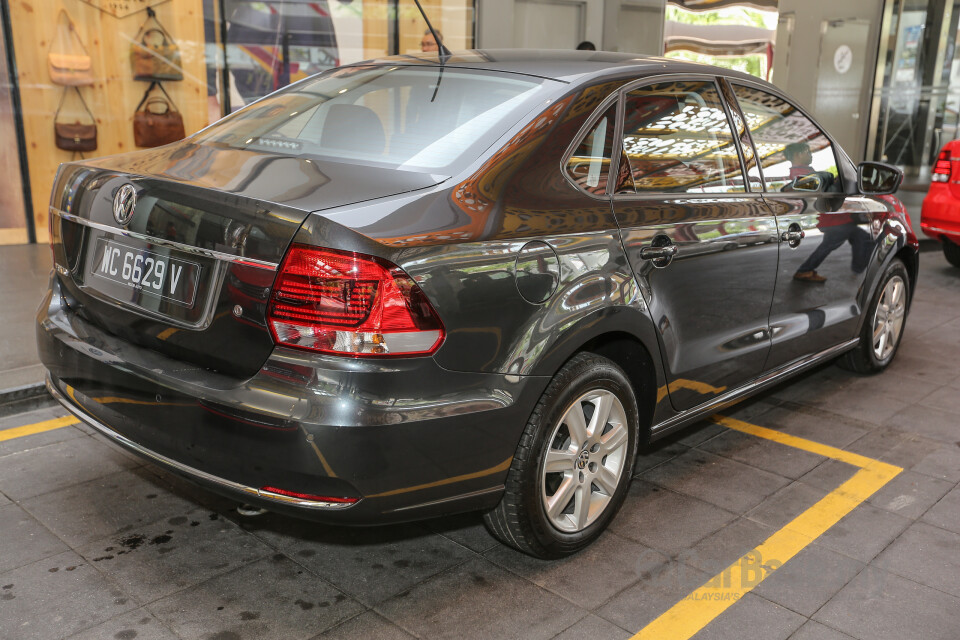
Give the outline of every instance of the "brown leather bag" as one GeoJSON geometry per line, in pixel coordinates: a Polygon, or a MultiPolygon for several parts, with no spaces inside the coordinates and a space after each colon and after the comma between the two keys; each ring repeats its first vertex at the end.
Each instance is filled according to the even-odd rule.
{"type": "Polygon", "coordinates": [[[134,115],[134,136],[136,147],[152,147],[161,146],[185,138],[185,132],[183,120],[166,91],[158,82],[152,82],[146,91],[134,115]],[[159,87],[164,97],[149,98],[151,92],[155,87],[159,87]]]}
{"type": "Polygon", "coordinates": [[[86,86],[94,84],[94,79],[91,58],[77,32],[73,21],[65,11],[61,10],[57,20],[58,35],[51,44],[51,48],[48,54],[48,72],[53,83],[65,86],[86,86]],[[53,52],[54,45],[64,48],[74,48],[72,52],[53,52]],[[71,45],[73,40],[81,47],[79,52],[71,45]],[[64,24],[60,14],[66,21],[66,34],[63,29],[64,24]]]}
{"type": "Polygon", "coordinates": [[[86,124],[77,121],[72,123],[60,121],[60,113],[69,89],[65,89],[54,118],[55,143],[58,148],[69,151],[89,152],[97,149],[97,131],[96,120],[83,98],[78,88],[73,87],[90,118],[91,122],[86,124]]]}
{"type": "Polygon", "coordinates": [[[142,81],[179,81],[183,79],[180,50],[173,39],[158,20],[154,11],[147,7],[148,17],[131,43],[130,52],[130,61],[135,80],[142,81]],[[151,20],[156,24],[156,28],[147,28],[151,20]]]}

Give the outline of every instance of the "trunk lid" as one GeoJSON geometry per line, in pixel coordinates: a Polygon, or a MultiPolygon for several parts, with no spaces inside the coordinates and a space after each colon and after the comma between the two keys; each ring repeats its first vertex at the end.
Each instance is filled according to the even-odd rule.
{"type": "Polygon", "coordinates": [[[242,378],[256,373],[273,350],[273,342],[266,325],[266,308],[280,261],[302,222],[313,211],[394,195],[434,185],[444,177],[186,143],[178,145],[61,167],[51,198],[50,228],[58,274],[67,304],[84,319],[128,341],[190,363],[242,378]],[[121,225],[125,212],[131,219],[121,225]]]}

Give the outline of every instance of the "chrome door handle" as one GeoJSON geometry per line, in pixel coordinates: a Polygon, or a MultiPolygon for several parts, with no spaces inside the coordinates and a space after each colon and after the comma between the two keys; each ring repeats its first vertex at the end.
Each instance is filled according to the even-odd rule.
{"type": "Polygon", "coordinates": [[[782,232],[780,236],[781,242],[787,243],[792,248],[797,248],[805,236],[805,232],[803,231],[798,223],[794,222],[789,225],[786,231],[782,232]]]}
{"type": "Polygon", "coordinates": [[[645,260],[649,260],[653,261],[660,260],[668,260],[673,258],[678,251],[678,245],[666,245],[668,246],[656,247],[646,247],[640,250],[640,257],[645,260]]]}

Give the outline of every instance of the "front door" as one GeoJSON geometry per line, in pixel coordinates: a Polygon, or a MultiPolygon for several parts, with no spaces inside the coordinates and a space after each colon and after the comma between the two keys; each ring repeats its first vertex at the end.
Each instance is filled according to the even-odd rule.
{"type": "Polygon", "coordinates": [[[815,123],[789,102],[758,87],[733,83],[733,90],[750,130],[762,171],[767,201],[776,215],[780,244],[778,275],[770,315],[772,346],[766,368],[770,369],[838,344],[855,336],[860,314],[858,295],[865,281],[865,272],[875,251],[871,222],[882,205],[868,198],[846,195],[837,163],[847,161],[815,123]]]}
{"type": "Polygon", "coordinates": [[[758,182],[756,192],[749,191],[728,117],[713,79],[691,79],[654,83],[631,90],[625,95],[620,178],[615,190],[614,206],[627,254],[655,322],[668,377],[669,396],[675,408],[682,411],[708,401],[760,374],[769,349],[768,317],[777,266],[776,221],[763,202],[758,182]]]}

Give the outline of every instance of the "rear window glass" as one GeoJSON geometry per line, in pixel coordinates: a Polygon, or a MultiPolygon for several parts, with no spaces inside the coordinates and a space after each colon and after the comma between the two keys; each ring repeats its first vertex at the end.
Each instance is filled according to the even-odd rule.
{"type": "Polygon", "coordinates": [[[480,153],[534,106],[545,92],[545,80],[511,74],[431,66],[427,67],[372,67],[343,67],[298,84],[261,100],[201,132],[194,140],[237,148],[310,156],[415,171],[443,170],[480,153]]]}

